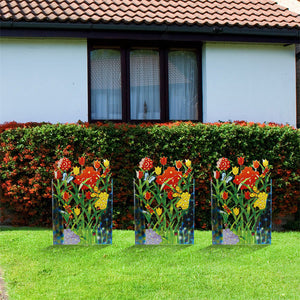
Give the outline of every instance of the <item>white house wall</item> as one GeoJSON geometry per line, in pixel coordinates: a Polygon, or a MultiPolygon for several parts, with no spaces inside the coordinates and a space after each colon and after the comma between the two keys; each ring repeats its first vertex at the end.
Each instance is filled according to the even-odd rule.
{"type": "Polygon", "coordinates": [[[287,46],[281,45],[265,45],[233,43],[206,43],[203,48],[203,116],[204,122],[209,122],[235,120],[243,120],[257,122],[266,122],[288,123],[294,126],[296,125],[296,98],[295,49],[294,45],[287,46]]]}
{"type": "Polygon", "coordinates": [[[32,39],[2,38],[0,42],[0,123],[11,121],[23,122],[36,121],[48,121],[53,123],[60,122],[77,122],[78,120],[87,121],[88,114],[87,109],[87,44],[86,40],[41,39],[32,39]]]}
{"type": "MultiPolygon", "coordinates": [[[[88,83],[87,60],[87,41],[83,39],[32,39],[2,38],[0,42],[0,123],[12,121],[22,122],[33,121],[48,121],[53,123],[60,122],[88,121],[88,83]]],[[[203,122],[209,122],[235,120],[243,120],[257,122],[266,122],[288,123],[296,126],[296,95],[295,46],[246,44],[240,43],[204,43],[203,52],[203,122]]]]}

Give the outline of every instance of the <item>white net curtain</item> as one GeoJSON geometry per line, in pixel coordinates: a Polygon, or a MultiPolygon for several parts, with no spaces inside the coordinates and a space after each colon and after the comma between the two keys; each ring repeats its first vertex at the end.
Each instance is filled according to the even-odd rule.
{"type": "MultiPolygon", "coordinates": [[[[92,119],[108,120],[122,120],[121,64],[121,57],[120,50],[108,49],[99,49],[91,51],[91,115],[92,119]]],[[[129,78],[130,86],[130,120],[161,120],[160,103],[160,69],[159,50],[154,50],[138,49],[130,51],[129,64],[130,74],[129,78]]],[[[198,74],[197,57],[195,52],[186,50],[171,50],[168,54],[168,85],[169,103],[169,120],[198,120],[198,74]]]]}

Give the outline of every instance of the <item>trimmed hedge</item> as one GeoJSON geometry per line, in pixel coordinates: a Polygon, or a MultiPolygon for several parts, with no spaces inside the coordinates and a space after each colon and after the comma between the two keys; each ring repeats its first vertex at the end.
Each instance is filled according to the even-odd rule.
{"type": "Polygon", "coordinates": [[[268,159],[272,166],[273,190],[273,217],[296,213],[300,200],[299,182],[300,178],[300,131],[289,126],[240,122],[206,124],[187,122],[179,122],[164,124],[150,124],[144,123],[139,125],[103,123],[93,124],[84,123],[72,124],[44,124],[33,123],[19,124],[14,122],[0,125],[0,185],[2,189],[1,203],[2,215],[0,222],[10,222],[16,225],[40,225],[51,226],[51,183],[55,162],[65,155],[73,162],[85,153],[87,164],[98,158],[110,160],[114,179],[114,228],[134,228],[133,217],[133,180],[139,161],[147,155],[157,163],[161,156],[167,156],[169,161],[188,158],[192,161],[196,183],[196,229],[210,229],[210,180],[217,161],[220,157],[228,157],[235,166],[237,157],[244,156],[246,161],[268,159]]]}

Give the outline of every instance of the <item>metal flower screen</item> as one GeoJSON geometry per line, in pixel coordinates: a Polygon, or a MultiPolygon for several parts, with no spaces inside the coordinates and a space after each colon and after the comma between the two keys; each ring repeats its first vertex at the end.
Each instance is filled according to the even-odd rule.
{"type": "Polygon", "coordinates": [[[212,182],[211,204],[212,220],[212,240],[213,244],[233,245],[234,244],[271,244],[271,224],[272,202],[272,183],[270,177],[270,170],[269,163],[266,159],[261,162],[253,161],[252,166],[244,166],[244,157],[238,157],[238,166],[231,167],[230,161],[223,157],[217,163],[217,169],[214,173],[214,178],[212,182]]]}
{"type": "Polygon", "coordinates": [[[72,167],[72,163],[69,159],[64,157],[58,161],[56,165],[55,178],[52,183],[52,194],[53,240],[53,244],[74,244],[83,244],[87,245],[96,244],[112,244],[112,219],[113,197],[113,187],[109,165],[109,160],[104,160],[102,164],[98,160],[94,161],[93,166],[85,166],[85,157],[79,157],[79,166],[72,167]]]}
{"type": "Polygon", "coordinates": [[[192,173],[191,161],[187,159],[184,163],[180,161],[175,161],[175,166],[167,167],[167,158],[163,156],[160,160],[160,165],[154,166],[153,161],[147,157],[142,159],[139,165],[139,169],[136,173],[137,178],[134,182],[135,228],[135,244],[142,244],[151,245],[160,244],[194,244],[194,185],[192,173]]]}

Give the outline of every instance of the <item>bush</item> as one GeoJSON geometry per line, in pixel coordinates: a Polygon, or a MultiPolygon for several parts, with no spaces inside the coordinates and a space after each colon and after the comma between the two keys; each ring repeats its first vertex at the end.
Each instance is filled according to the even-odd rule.
{"type": "Polygon", "coordinates": [[[207,230],[210,226],[210,180],[217,161],[220,157],[236,158],[243,155],[248,162],[257,159],[268,159],[272,166],[273,192],[273,218],[280,216],[296,213],[300,195],[299,187],[300,173],[300,132],[292,127],[273,124],[261,124],[240,122],[207,124],[186,122],[177,122],[164,124],[148,124],[144,123],[139,125],[106,123],[90,124],[86,123],[70,124],[45,124],[29,123],[23,124],[11,123],[0,125],[0,182],[2,190],[1,202],[2,216],[1,223],[8,219],[15,225],[51,225],[51,183],[55,162],[63,156],[75,161],[85,153],[87,164],[100,157],[110,160],[114,182],[114,227],[133,229],[133,181],[136,167],[141,159],[147,155],[157,163],[161,155],[168,157],[169,161],[188,158],[192,161],[196,183],[196,228],[207,230]]]}

